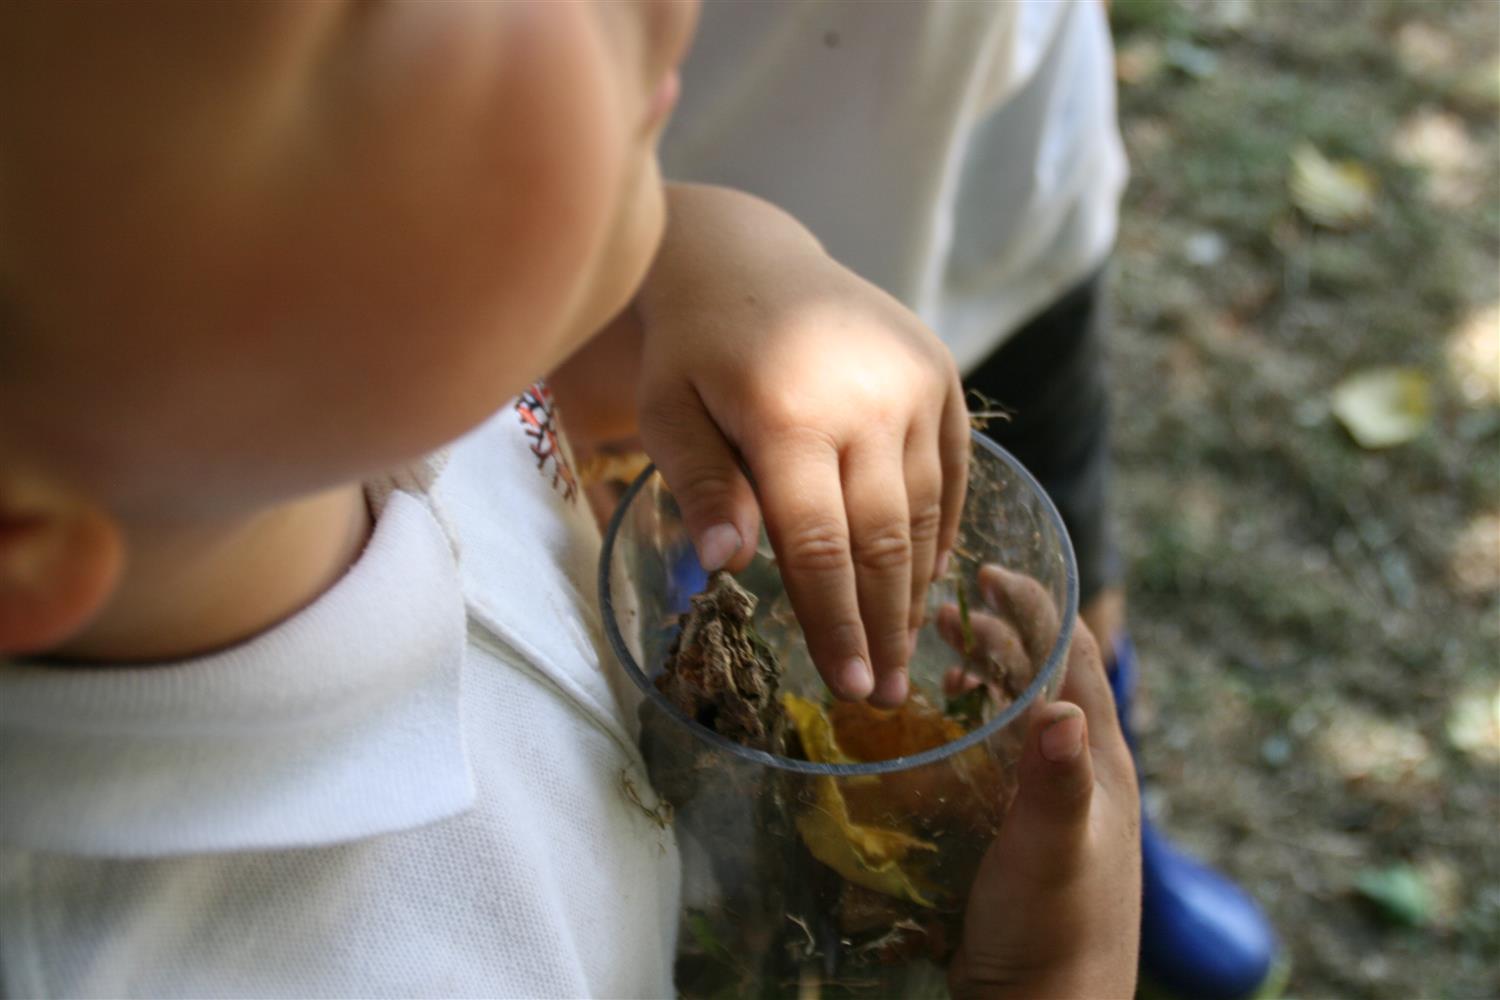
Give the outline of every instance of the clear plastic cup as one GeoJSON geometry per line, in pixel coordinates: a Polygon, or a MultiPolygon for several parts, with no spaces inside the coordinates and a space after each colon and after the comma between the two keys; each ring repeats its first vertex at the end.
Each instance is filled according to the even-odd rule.
{"type": "MultiPolygon", "coordinates": [[[[931,586],[927,614],[910,667],[912,686],[933,708],[925,713],[864,713],[854,725],[875,743],[895,747],[933,744],[932,715],[950,702],[952,669],[970,660],[970,615],[1002,613],[986,607],[978,581],[981,566],[995,564],[1040,582],[1056,612],[1056,634],[1047,653],[1010,666],[1002,683],[983,683],[976,694],[989,702],[967,730],[938,722],[942,742],[904,755],[852,763],[821,763],[759,751],[726,738],[680,712],[655,686],[692,595],[706,583],[674,500],[658,472],[648,467],[623,496],[605,535],[599,581],[606,636],[640,694],[641,743],[655,789],[670,804],[683,863],[683,892],[676,972],[683,996],[944,995],[942,966],[955,946],[970,882],[1011,801],[1028,708],[1056,697],[1077,615],[1077,574],[1071,545],[1055,507],[1019,461],[976,431],[960,533],[947,576],[931,586]],[[934,625],[942,605],[962,608],[963,638],[956,647],[934,625]]],[[[831,714],[860,710],[835,707],[813,666],[764,535],[755,560],[737,581],[759,599],[752,621],[784,666],[783,691],[831,714]]]]}

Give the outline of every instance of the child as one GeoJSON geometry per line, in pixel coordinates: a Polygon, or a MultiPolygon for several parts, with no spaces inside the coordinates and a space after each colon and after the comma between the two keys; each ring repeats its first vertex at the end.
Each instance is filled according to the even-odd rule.
{"type": "MultiPolygon", "coordinates": [[[[582,506],[549,390],[529,380],[566,360],[627,303],[658,247],[664,202],[653,156],[694,12],[687,4],[535,3],[496,5],[350,4],[99,6],[7,4],[0,25],[0,651],[34,657],[0,666],[0,973],[6,995],[668,995],[677,911],[676,844],[658,824],[631,728],[628,696],[601,646],[591,584],[598,536],[582,506]]],[[[1051,705],[1036,728],[1011,853],[998,852],[974,898],[1034,898],[1043,940],[982,907],[972,912],[954,986],[978,994],[1062,982],[1074,993],[1131,981],[1116,949],[1059,950],[1129,903],[1133,789],[1096,660],[1082,642],[1073,672],[1082,710],[1051,705]]],[[[911,382],[894,416],[947,411],[941,367],[911,382]]],[[[857,593],[857,528],[820,568],[857,593]]],[[[897,673],[900,661],[850,632],[828,648],[897,673]]],[[[772,533],[797,539],[828,513],[768,508],[772,533]]],[[[928,467],[941,453],[939,420],[926,420],[919,455],[928,467]]],[[[764,384],[729,388],[752,422],[764,384]]],[[[692,289],[691,269],[666,266],[651,281],[692,289]]],[[[673,340],[648,325],[646,351],[670,359],[673,340]]],[[[647,362],[653,386],[681,386],[667,362],[647,362]]],[[[811,506],[846,503],[842,480],[811,506]]],[[[844,694],[870,693],[877,679],[859,675],[844,694]]],[[[951,508],[947,458],[936,502],[951,508]]],[[[901,586],[932,569],[906,565],[901,586]]],[[[904,355],[920,371],[937,354],[904,355]]]]}

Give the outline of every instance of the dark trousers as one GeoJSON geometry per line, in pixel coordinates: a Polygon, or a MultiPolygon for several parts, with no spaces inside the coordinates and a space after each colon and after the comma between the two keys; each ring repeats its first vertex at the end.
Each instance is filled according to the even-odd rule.
{"type": "MultiPolygon", "coordinates": [[[[1077,555],[1081,603],[1085,604],[1102,589],[1120,583],[1121,563],[1112,533],[1107,506],[1109,478],[1109,403],[1103,346],[1108,317],[1105,302],[1105,269],[1100,270],[1035,316],[965,377],[965,387],[985,397],[983,408],[1004,410],[1010,418],[990,420],[984,432],[1017,457],[1039,481],[1060,511],[1077,555]]],[[[980,406],[971,396],[971,409],[980,406]]]]}

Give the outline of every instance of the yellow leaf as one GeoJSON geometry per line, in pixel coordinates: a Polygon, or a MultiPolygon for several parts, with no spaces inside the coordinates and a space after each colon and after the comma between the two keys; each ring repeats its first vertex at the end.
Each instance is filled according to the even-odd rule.
{"type": "Polygon", "coordinates": [[[797,732],[807,759],[817,763],[856,763],[854,759],[845,754],[838,745],[829,717],[821,706],[812,701],[788,692],[781,695],[782,702],[797,732]]]}
{"type": "Polygon", "coordinates": [[[929,896],[933,891],[901,865],[913,851],[936,852],[936,845],[900,831],[856,824],[850,819],[846,804],[836,781],[830,776],[815,778],[815,801],[797,817],[796,824],[803,841],[812,855],[850,881],[867,888],[930,908],[934,906],[929,896]]]}
{"type": "MultiPolygon", "coordinates": [[[[853,822],[841,787],[834,778],[826,776],[814,780],[814,799],[796,818],[798,831],[812,855],[851,882],[885,894],[931,907],[930,890],[923,887],[917,878],[901,866],[913,851],[936,852],[936,845],[899,830],[853,822]]],[[[791,693],[784,693],[781,698],[809,760],[820,763],[856,763],[840,748],[830,718],[822,706],[791,693]]],[[[873,777],[845,779],[849,784],[868,784],[879,780],[873,777]]]]}
{"type": "Polygon", "coordinates": [[[1367,370],[1348,377],[1334,388],[1332,408],[1334,414],[1359,445],[1367,449],[1379,449],[1407,442],[1419,435],[1429,424],[1431,417],[1431,384],[1425,373],[1411,368],[1390,367],[1367,370]]]}
{"type": "Polygon", "coordinates": [[[1375,207],[1376,180],[1363,165],[1353,161],[1331,161],[1310,144],[1304,143],[1292,151],[1289,187],[1293,203],[1313,222],[1334,229],[1344,229],[1365,221],[1372,215],[1375,207]]]}

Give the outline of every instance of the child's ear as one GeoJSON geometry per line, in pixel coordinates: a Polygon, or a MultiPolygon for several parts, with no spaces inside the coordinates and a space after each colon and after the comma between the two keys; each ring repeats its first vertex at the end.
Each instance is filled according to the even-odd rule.
{"type": "Polygon", "coordinates": [[[43,651],[58,645],[81,629],[105,605],[117,584],[124,556],[119,526],[111,516],[94,505],[0,474],[0,656],[43,651]]]}

